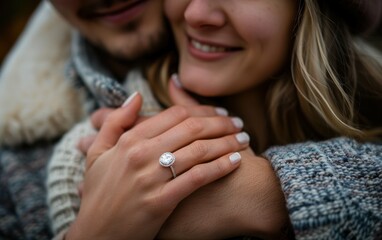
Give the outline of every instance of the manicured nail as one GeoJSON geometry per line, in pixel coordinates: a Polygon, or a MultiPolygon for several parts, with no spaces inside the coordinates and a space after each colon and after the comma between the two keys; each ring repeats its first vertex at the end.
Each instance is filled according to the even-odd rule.
{"type": "Polygon", "coordinates": [[[122,107],[127,107],[136,96],[138,93],[139,92],[134,92],[133,94],[129,96],[129,97],[122,105],[122,107]]]}
{"type": "Polygon", "coordinates": [[[241,132],[237,134],[236,133],[236,137],[237,141],[241,144],[244,144],[249,143],[250,139],[250,136],[245,132],[241,132]]]}
{"type": "Polygon", "coordinates": [[[224,108],[220,107],[216,107],[215,110],[218,115],[223,116],[228,116],[228,111],[224,108]]]}
{"type": "Polygon", "coordinates": [[[242,119],[237,117],[235,117],[231,118],[231,119],[235,127],[240,129],[243,128],[244,124],[242,119]]]}
{"type": "Polygon", "coordinates": [[[241,157],[240,153],[236,152],[234,153],[229,156],[229,161],[230,159],[231,164],[234,164],[232,165],[236,164],[241,161],[241,157]]]}
{"type": "Polygon", "coordinates": [[[179,78],[178,74],[175,73],[171,75],[171,79],[176,87],[178,88],[182,88],[182,85],[179,79],[179,78]]]}

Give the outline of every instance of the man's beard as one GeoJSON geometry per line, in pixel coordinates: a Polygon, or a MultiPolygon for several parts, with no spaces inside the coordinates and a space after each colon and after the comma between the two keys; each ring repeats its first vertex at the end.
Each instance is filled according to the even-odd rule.
{"type": "Polygon", "coordinates": [[[142,36],[142,42],[146,42],[146,46],[139,50],[133,53],[129,54],[123,52],[117,51],[112,53],[113,56],[121,61],[128,62],[144,61],[144,60],[156,58],[166,52],[170,48],[173,43],[170,39],[170,35],[164,26],[162,29],[155,34],[148,36],[142,36]]]}
{"type": "MultiPolygon", "coordinates": [[[[100,43],[91,44],[94,48],[100,57],[100,61],[113,72],[120,77],[125,74],[126,74],[129,69],[136,67],[143,67],[152,62],[156,60],[167,53],[176,46],[171,33],[167,24],[167,22],[161,29],[154,33],[149,36],[142,36],[146,42],[144,47],[143,47],[134,52],[125,53],[127,52],[119,49],[108,50],[106,46],[100,43]]],[[[130,24],[128,31],[131,31],[133,33],[137,31],[136,26],[130,24]]]]}

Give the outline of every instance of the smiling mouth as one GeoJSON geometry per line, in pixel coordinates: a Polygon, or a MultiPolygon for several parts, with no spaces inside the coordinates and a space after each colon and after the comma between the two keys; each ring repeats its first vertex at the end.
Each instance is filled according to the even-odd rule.
{"type": "Polygon", "coordinates": [[[112,16],[120,14],[141,4],[149,0],[133,0],[131,1],[120,1],[116,3],[111,6],[97,6],[91,7],[81,10],[80,11],[80,16],[84,17],[85,18],[96,18],[112,16]]]}
{"type": "Polygon", "coordinates": [[[234,47],[225,47],[214,45],[209,44],[200,42],[194,39],[191,39],[190,37],[190,42],[193,47],[198,50],[205,53],[220,53],[236,51],[240,50],[242,48],[234,47]]]}

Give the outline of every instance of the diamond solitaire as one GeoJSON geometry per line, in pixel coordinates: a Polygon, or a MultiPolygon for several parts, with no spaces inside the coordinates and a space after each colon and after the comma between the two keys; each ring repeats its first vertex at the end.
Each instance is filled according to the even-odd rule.
{"type": "Polygon", "coordinates": [[[175,158],[174,154],[170,153],[171,152],[166,152],[164,153],[160,156],[159,161],[160,165],[161,165],[165,167],[169,167],[175,162],[175,158]]]}

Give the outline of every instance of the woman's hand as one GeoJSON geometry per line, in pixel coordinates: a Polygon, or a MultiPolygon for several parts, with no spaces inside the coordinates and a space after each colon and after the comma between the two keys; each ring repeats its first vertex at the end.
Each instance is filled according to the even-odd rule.
{"type": "MultiPolygon", "coordinates": [[[[248,147],[240,152],[242,156],[242,160],[241,167],[231,174],[225,177],[213,182],[191,194],[176,208],[163,226],[157,238],[162,239],[220,239],[238,236],[253,236],[265,239],[287,239],[288,231],[294,232],[290,228],[288,215],[283,194],[279,181],[268,160],[258,156],[248,147]]],[[[170,84],[169,91],[173,100],[178,103],[183,105],[192,106],[196,104],[185,92],[180,89],[174,84],[170,84]]]]}
{"type": "Polygon", "coordinates": [[[67,239],[74,239],[84,237],[94,239],[98,238],[125,239],[129,237],[135,239],[153,239],[158,232],[164,222],[181,200],[199,188],[226,175],[238,167],[240,160],[240,155],[234,151],[248,147],[248,141],[244,141],[238,134],[242,128],[242,124],[239,119],[219,115],[215,108],[206,106],[183,107],[175,106],[137,125],[125,132],[128,127],[136,120],[142,100],[139,94],[128,105],[116,110],[107,117],[98,135],[88,151],[87,160],[87,169],[83,188],[81,205],[78,217],[67,234],[67,239]],[[178,176],[172,180],[172,171],[161,166],[158,161],[161,154],[168,151],[174,153],[176,161],[173,165],[178,176]]]}
{"type": "Polygon", "coordinates": [[[265,159],[256,155],[248,148],[240,152],[242,157],[241,166],[237,170],[225,177],[211,183],[197,190],[181,202],[172,213],[163,226],[157,237],[159,239],[223,239],[240,236],[251,236],[263,239],[287,239],[286,236],[289,225],[289,221],[284,198],[278,179],[273,170],[269,162],[265,159]]]}

